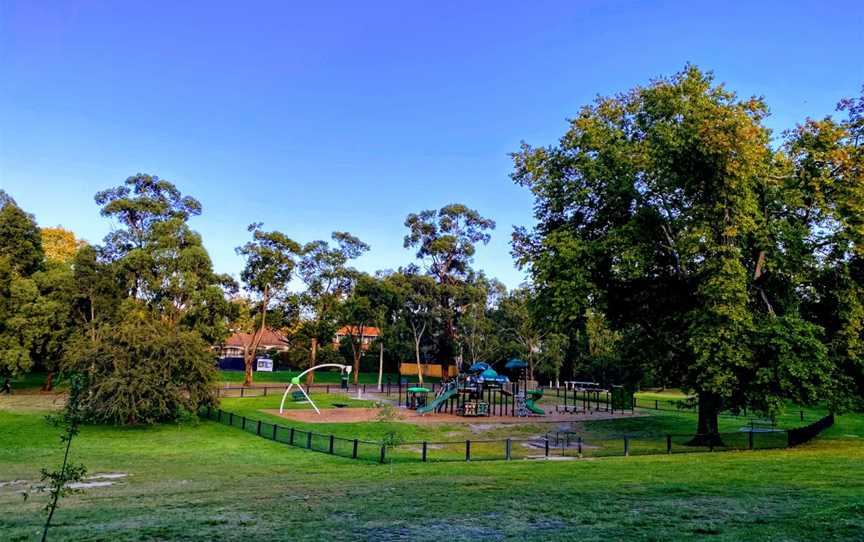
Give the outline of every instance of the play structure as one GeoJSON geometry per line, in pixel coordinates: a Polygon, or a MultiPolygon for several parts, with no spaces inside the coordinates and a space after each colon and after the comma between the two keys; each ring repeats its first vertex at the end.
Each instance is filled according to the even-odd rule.
{"type": "Polygon", "coordinates": [[[528,364],[522,360],[512,359],[506,363],[504,368],[515,377],[512,381],[506,375],[501,375],[485,362],[476,362],[469,367],[467,371],[444,383],[436,396],[430,401],[428,397],[429,390],[425,388],[409,388],[407,406],[422,414],[438,412],[447,412],[467,417],[496,416],[510,416],[523,417],[535,415],[544,416],[546,412],[535,404],[543,397],[543,390],[528,390],[527,370],[528,364]]]}
{"type": "MultiPolygon", "coordinates": [[[[279,413],[282,414],[284,410],[284,404],[287,397],[292,388],[296,386],[308,403],[311,404],[315,411],[320,415],[320,411],[314,402],[300,383],[300,379],[307,374],[318,369],[330,367],[340,368],[342,375],[342,383],[344,388],[347,389],[347,385],[348,377],[352,370],[352,366],[337,364],[321,364],[308,369],[302,372],[298,375],[292,378],[289,385],[286,389],[280,403],[279,413]]],[[[358,389],[358,399],[359,397],[359,387],[358,389]]]]}

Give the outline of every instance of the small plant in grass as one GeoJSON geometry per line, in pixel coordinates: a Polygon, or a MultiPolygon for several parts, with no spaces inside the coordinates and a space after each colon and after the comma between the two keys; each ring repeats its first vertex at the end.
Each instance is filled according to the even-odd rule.
{"type": "Polygon", "coordinates": [[[81,464],[76,464],[69,461],[70,451],[73,438],[79,434],[81,424],[84,418],[81,407],[81,398],[85,391],[86,381],[82,375],[73,375],[69,380],[69,396],[65,408],[61,413],[47,417],[48,421],[57,427],[62,428],[61,441],[65,446],[63,461],[59,470],[55,471],[50,471],[45,468],[41,469],[41,481],[45,484],[38,490],[49,493],[50,499],[44,510],[48,513],[43,529],[42,542],[46,540],[52,519],[58,505],[59,499],[75,491],[70,485],[80,481],[86,476],[87,468],[81,464]]]}
{"type": "MultiPolygon", "coordinates": [[[[397,409],[390,403],[382,403],[376,420],[380,423],[389,423],[395,421],[399,418],[397,409]]],[[[384,432],[381,441],[382,445],[386,448],[390,449],[403,443],[404,440],[400,434],[394,430],[389,430],[384,432]]]]}

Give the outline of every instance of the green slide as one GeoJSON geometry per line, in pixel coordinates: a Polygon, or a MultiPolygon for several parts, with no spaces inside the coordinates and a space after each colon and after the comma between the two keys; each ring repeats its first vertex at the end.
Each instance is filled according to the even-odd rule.
{"type": "Polygon", "coordinates": [[[532,412],[539,415],[545,415],[546,413],[543,409],[536,406],[535,402],[540,400],[543,396],[543,389],[539,390],[534,390],[528,391],[527,396],[525,403],[526,408],[532,412]]]}
{"type": "Polygon", "coordinates": [[[433,412],[442,404],[451,397],[458,391],[458,386],[454,384],[441,392],[436,398],[425,406],[417,409],[416,412],[422,414],[433,412]]]}

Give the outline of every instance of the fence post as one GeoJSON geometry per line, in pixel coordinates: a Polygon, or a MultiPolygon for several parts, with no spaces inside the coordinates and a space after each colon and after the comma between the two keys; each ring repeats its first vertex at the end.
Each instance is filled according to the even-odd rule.
{"type": "Polygon", "coordinates": [[[311,449],[312,445],[312,438],[313,434],[310,430],[310,432],[307,432],[306,445],[306,449],[311,449]]]}
{"type": "Polygon", "coordinates": [[[331,434],[329,438],[329,453],[332,454],[334,453],[334,435],[331,434]]]}
{"type": "Polygon", "coordinates": [[[630,441],[628,436],[624,436],[624,455],[629,457],[630,453],[630,441]]]}
{"type": "Polygon", "coordinates": [[[244,393],[245,389],[244,387],[241,387],[240,397],[242,398],[244,397],[244,393]]]}
{"type": "Polygon", "coordinates": [[[260,419],[259,421],[258,419],[257,424],[256,434],[259,436],[261,435],[261,425],[262,423],[260,419]]]}
{"type": "Polygon", "coordinates": [[[246,426],[247,418],[244,416],[242,416],[241,425],[241,429],[245,430],[246,426]]]}
{"type": "Polygon", "coordinates": [[[550,452],[549,444],[549,440],[547,436],[545,439],[545,457],[549,458],[549,450],[550,452]]]}
{"type": "Polygon", "coordinates": [[[422,463],[427,461],[427,442],[423,440],[422,444],[421,459],[422,463]]]}
{"type": "Polygon", "coordinates": [[[580,435],[577,442],[578,446],[578,454],[581,459],[583,451],[583,449],[582,451],[583,445],[583,439],[580,435]]]}
{"type": "Polygon", "coordinates": [[[266,397],[268,392],[268,388],[265,384],[264,389],[264,394],[262,394],[266,397]]]}
{"type": "Polygon", "coordinates": [[[754,446],[754,434],[752,430],[748,433],[748,448],[749,450],[753,450],[754,446]]]}
{"type": "Polygon", "coordinates": [[[233,426],[233,421],[234,415],[232,411],[230,414],[229,412],[229,424],[227,425],[233,426]]]}
{"type": "Polygon", "coordinates": [[[277,437],[277,429],[278,425],[276,424],[273,425],[272,436],[272,440],[276,441],[277,437]]]}
{"type": "Polygon", "coordinates": [[[465,452],[465,458],[466,462],[470,462],[471,458],[471,441],[466,439],[465,444],[466,445],[465,452]]]}
{"type": "Polygon", "coordinates": [[[378,461],[382,464],[384,464],[386,459],[385,456],[386,446],[382,444],[380,450],[380,461],[378,461]]]}
{"type": "Polygon", "coordinates": [[[672,435],[670,434],[671,435],[667,435],[666,441],[667,450],[667,454],[671,454],[672,452],[672,435]]]}
{"type": "Polygon", "coordinates": [[[358,448],[358,439],[354,439],[353,442],[352,455],[352,459],[356,459],[357,458],[358,448]]]}
{"type": "Polygon", "coordinates": [[[506,439],[505,450],[505,459],[507,460],[511,460],[512,456],[512,440],[509,438],[506,439]]]}
{"type": "Polygon", "coordinates": [[[290,445],[294,445],[295,439],[295,430],[292,426],[292,428],[290,428],[289,439],[289,443],[290,445]]]}

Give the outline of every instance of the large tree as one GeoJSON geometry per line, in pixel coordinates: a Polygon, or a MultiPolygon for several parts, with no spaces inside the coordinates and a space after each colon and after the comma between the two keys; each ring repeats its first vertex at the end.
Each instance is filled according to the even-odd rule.
{"type": "Polygon", "coordinates": [[[409,230],[404,239],[404,248],[416,248],[416,257],[425,263],[427,273],[439,283],[439,308],[443,317],[444,328],[438,348],[445,375],[456,356],[458,306],[455,301],[458,296],[458,289],[468,281],[472,271],[471,267],[477,244],[487,244],[491,237],[489,231],[495,228],[495,222],[462,204],[449,204],[437,210],[426,210],[408,215],[404,224],[409,230]]]}
{"type": "MultiPolygon", "coordinates": [[[[331,236],[334,246],[326,241],[319,240],[308,243],[302,249],[302,258],[299,265],[299,275],[307,287],[299,296],[299,304],[303,308],[304,334],[309,337],[310,344],[309,357],[309,368],[317,364],[318,348],[321,341],[330,341],[334,334],[339,314],[339,307],[353,287],[357,272],[349,263],[369,250],[369,246],[356,237],[346,232],[334,232],[331,236]]],[[[307,384],[312,384],[315,372],[309,372],[307,376],[307,384]]]]}
{"type": "Polygon", "coordinates": [[[246,258],[246,264],[241,274],[247,292],[254,296],[258,304],[257,329],[252,333],[247,335],[250,339],[244,342],[244,364],[245,370],[244,385],[251,385],[253,378],[253,365],[260,342],[266,327],[267,312],[273,302],[281,300],[287,295],[290,282],[301,251],[300,245],[279,231],[263,231],[260,224],[251,224],[248,229],[252,234],[253,240],[236,249],[238,254],[246,258]]]}
{"type": "Polygon", "coordinates": [[[410,332],[415,361],[417,367],[419,382],[423,385],[423,375],[424,369],[421,360],[421,345],[425,337],[429,336],[433,327],[440,318],[438,310],[438,304],[440,299],[438,285],[432,277],[420,274],[416,267],[410,266],[389,276],[388,281],[394,287],[398,301],[398,307],[396,315],[410,332]]]}
{"type": "Polygon", "coordinates": [[[100,205],[102,215],[116,220],[119,224],[105,237],[105,246],[100,250],[123,281],[127,296],[143,302],[156,314],[173,324],[196,330],[210,344],[218,343],[227,333],[227,313],[229,308],[224,294],[235,289],[237,284],[228,276],[215,273],[200,235],[188,226],[189,217],[201,214],[201,204],[190,196],[184,196],[172,183],[154,176],[139,174],[127,179],[123,185],[97,193],[95,200],[100,205]]]}
{"type": "Polygon", "coordinates": [[[787,200],[785,230],[807,232],[793,248],[804,256],[799,266],[805,268],[810,281],[809,288],[801,290],[806,313],[810,320],[825,328],[825,338],[831,357],[837,364],[840,383],[835,399],[844,404],[851,397],[864,398],[864,95],[856,99],[845,99],[837,106],[846,118],[809,119],[788,133],[786,144],[789,166],[778,185],[787,200]]]}
{"type": "Polygon", "coordinates": [[[796,288],[795,262],[786,257],[782,225],[776,210],[773,178],[780,167],[769,143],[769,132],[762,123],[768,109],[759,98],[742,100],[692,65],[676,75],[584,107],[556,146],[538,149],[525,145],[515,156],[514,180],[535,193],[535,230],[516,230],[513,247],[521,263],[529,266],[538,289],[537,318],[565,333],[584,335],[586,308],[604,312],[623,339],[638,342],[646,365],[657,366],[699,395],[698,435],[716,435],[719,410],[749,407],[775,412],[787,398],[811,404],[829,387],[832,369],[819,340],[820,329],[802,318],[794,297],[783,294],[796,288]]]}

